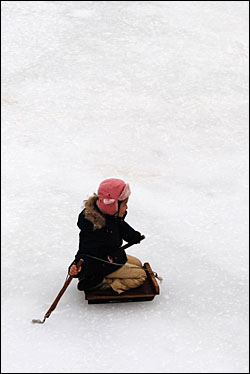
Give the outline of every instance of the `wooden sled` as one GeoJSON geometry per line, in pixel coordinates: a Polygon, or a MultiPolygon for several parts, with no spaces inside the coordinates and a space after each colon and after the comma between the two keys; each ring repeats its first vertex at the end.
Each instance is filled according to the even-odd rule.
{"type": "Polygon", "coordinates": [[[112,290],[99,290],[85,291],[85,299],[88,300],[88,304],[113,303],[127,302],[144,301],[150,301],[154,299],[154,297],[160,293],[159,286],[153,273],[149,263],[144,263],[143,267],[146,271],[147,274],[147,278],[143,284],[137,288],[126,291],[119,295],[115,295],[112,290]]]}

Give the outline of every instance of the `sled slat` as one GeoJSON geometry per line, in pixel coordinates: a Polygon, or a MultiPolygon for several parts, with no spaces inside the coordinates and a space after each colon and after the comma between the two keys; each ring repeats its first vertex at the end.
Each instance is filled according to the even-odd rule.
{"type": "Polygon", "coordinates": [[[160,293],[159,286],[155,277],[149,263],[144,263],[144,268],[148,270],[147,273],[147,274],[150,273],[150,276],[148,277],[151,281],[152,282],[155,289],[155,293],[158,294],[160,293]]]}
{"type": "Polygon", "coordinates": [[[147,274],[147,278],[142,285],[134,289],[126,291],[119,295],[115,294],[113,290],[97,290],[85,291],[85,299],[88,300],[88,304],[111,303],[142,301],[150,301],[154,299],[154,297],[160,293],[159,286],[153,273],[149,263],[144,263],[144,268],[147,274]]]}

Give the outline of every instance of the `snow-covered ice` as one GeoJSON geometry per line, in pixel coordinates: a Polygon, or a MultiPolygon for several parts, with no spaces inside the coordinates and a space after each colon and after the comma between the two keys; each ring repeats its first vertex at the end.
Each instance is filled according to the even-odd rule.
{"type": "Polygon", "coordinates": [[[248,367],[248,185],[248,76],[249,50],[248,46],[249,2],[243,1],[2,1],[2,302],[2,373],[58,373],[113,372],[142,373],[147,372],[184,373],[248,373],[248,367]],[[160,286],[161,293],[151,302],[98,305],[89,305],[73,280],[55,310],[43,325],[33,325],[30,320],[43,317],[64,283],[68,267],[78,248],[78,232],[76,222],[84,200],[96,191],[100,181],[109,177],[119,177],[130,183],[132,191],[127,219],[130,224],[147,237],[141,244],[130,248],[127,252],[148,263],[165,279],[160,286]]]}

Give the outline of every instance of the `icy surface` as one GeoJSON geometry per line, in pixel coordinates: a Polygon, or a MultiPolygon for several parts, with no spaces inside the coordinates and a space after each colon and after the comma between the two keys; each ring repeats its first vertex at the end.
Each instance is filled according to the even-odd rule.
{"type": "Polygon", "coordinates": [[[2,289],[2,373],[160,372],[169,373],[248,373],[248,61],[248,1],[242,1],[18,1],[2,1],[2,289]],[[129,182],[132,190],[127,221],[147,237],[145,241],[127,251],[150,265],[165,279],[160,286],[161,294],[151,302],[98,305],[88,305],[83,294],[76,289],[76,279],[72,282],[53,313],[43,326],[30,324],[33,318],[42,318],[63,285],[68,267],[78,247],[77,217],[81,210],[82,201],[95,192],[100,181],[108,177],[119,177],[129,182]]]}

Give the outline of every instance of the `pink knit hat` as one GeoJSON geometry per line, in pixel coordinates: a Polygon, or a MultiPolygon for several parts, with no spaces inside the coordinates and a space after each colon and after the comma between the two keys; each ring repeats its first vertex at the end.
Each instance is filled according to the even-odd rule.
{"type": "Polygon", "coordinates": [[[118,201],[122,201],[129,197],[131,193],[129,185],[120,179],[110,178],[101,182],[99,186],[97,194],[98,196],[97,205],[100,210],[105,214],[114,215],[118,212],[118,201]]]}

